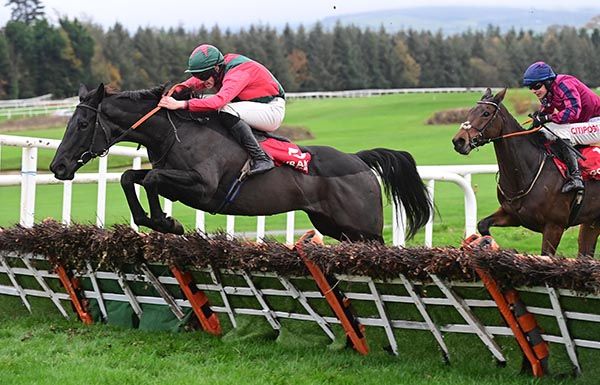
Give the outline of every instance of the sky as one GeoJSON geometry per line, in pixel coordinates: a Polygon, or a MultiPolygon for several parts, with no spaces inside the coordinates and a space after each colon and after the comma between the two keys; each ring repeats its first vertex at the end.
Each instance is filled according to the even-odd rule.
{"type": "MultiPolygon", "coordinates": [[[[600,8],[600,0],[504,0],[500,1],[488,0],[453,0],[449,1],[435,0],[277,0],[170,0],[164,1],[140,0],[105,0],[85,1],[63,0],[42,0],[47,17],[52,21],[65,16],[82,20],[91,20],[107,28],[113,25],[118,21],[131,31],[135,31],[139,27],[162,27],[166,28],[182,26],[189,30],[197,29],[202,25],[209,28],[216,24],[223,28],[230,28],[234,30],[253,24],[262,24],[276,27],[289,23],[293,25],[301,23],[308,25],[325,18],[339,15],[373,11],[404,8],[416,6],[443,5],[467,6],[471,5],[488,6],[500,6],[524,8],[530,11],[537,9],[569,9],[591,7],[600,8]]],[[[0,25],[4,25],[10,17],[10,8],[4,5],[0,10],[0,25]]]]}

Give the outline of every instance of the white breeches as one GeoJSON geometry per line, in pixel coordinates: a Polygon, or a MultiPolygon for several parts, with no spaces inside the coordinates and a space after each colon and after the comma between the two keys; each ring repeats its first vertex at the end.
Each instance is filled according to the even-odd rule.
{"type": "Polygon", "coordinates": [[[277,97],[268,103],[263,103],[248,101],[232,102],[224,106],[221,111],[235,115],[247,123],[252,127],[258,130],[268,132],[272,132],[279,128],[285,116],[285,99],[277,97]]]}
{"type": "Polygon", "coordinates": [[[548,131],[547,129],[542,128],[541,132],[545,135],[548,140],[556,141],[556,137],[552,133],[559,137],[562,139],[569,139],[574,145],[600,145],[600,117],[595,117],[586,122],[580,123],[562,124],[550,123],[546,124],[548,131]]]}

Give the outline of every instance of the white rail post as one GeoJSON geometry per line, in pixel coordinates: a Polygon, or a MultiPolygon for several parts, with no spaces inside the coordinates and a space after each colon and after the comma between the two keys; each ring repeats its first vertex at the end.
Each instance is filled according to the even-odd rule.
{"type": "Polygon", "coordinates": [[[173,215],[172,214],[173,202],[170,200],[166,198],[164,198],[163,201],[163,206],[165,214],[169,217],[173,215]]]}
{"type": "Polygon", "coordinates": [[[256,240],[258,243],[262,242],[264,237],[265,237],[265,230],[266,220],[265,216],[258,216],[257,219],[256,240]]]}
{"type": "Polygon", "coordinates": [[[291,245],[295,244],[294,243],[294,239],[295,221],[295,211],[291,211],[287,213],[286,222],[286,244],[291,245]]]}
{"type": "Polygon", "coordinates": [[[71,217],[72,195],[72,181],[63,181],[63,195],[62,218],[62,223],[67,224],[65,225],[70,225],[71,221],[71,217]]]}
{"type": "Polygon", "coordinates": [[[27,227],[32,227],[34,223],[35,203],[37,164],[37,156],[38,152],[36,147],[23,147],[22,152],[21,189],[21,199],[20,222],[21,225],[27,227]]]}
{"type": "Polygon", "coordinates": [[[229,237],[234,238],[235,236],[235,216],[231,215],[227,215],[226,218],[226,232],[229,237]]]}
{"type": "MultiPolygon", "coordinates": [[[[468,209],[469,204],[467,195],[465,193],[464,198],[465,216],[466,224],[469,219],[467,218],[469,207],[468,209]]],[[[468,173],[467,173],[462,176],[465,180],[467,185],[472,189],[472,174],[468,173]]],[[[469,230],[467,224],[465,227],[466,235],[465,233],[465,238],[475,233],[475,230],[472,230],[471,234],[468,234],[469,230]]],[[[477,214],[476,210],[474,214],[475,219],[476,221],[477,214]]]]}
{"type": "Polygon", "coordinates": [[[201,210],[196,210],[195,227],[199,230],[203,232],[206,232],[205,225],[205,212],[201,210]]]}
{"type": "Polygon", "coordinates": [[[405,236],[406,213],[402,205],[398,208],[396,206],[394,202],[392,202],[392,237],[393,237],[392,241],[394,246],[404,246],[406,241],[405,236]],[[400,218],[397,218],[397,212],[399,208],[400,214],[400,218]]]}
{"type": "Polygon", "coordinates": [[[107,184],[106,177],[108,162],[108,156],[99,157],[98,182],[97,211],[96,214],[96,223],[98,227],[103,228],[105,225],[106,201],[106,186],[107,184]]]}
{"type": "MultiPolygon", "coordinates": [[[[432,247],[433,231],[434,212],[432,211],[430,218],[425,227],[425,247],[432,247]]],[[[430,196],[431,202],[434,202],[434,194],[435,180],[428,180],[427,186],[427,190],[430,196]]]]}

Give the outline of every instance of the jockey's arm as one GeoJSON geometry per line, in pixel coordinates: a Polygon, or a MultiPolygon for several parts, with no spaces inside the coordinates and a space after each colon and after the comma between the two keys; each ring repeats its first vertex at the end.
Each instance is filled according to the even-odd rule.
{"type": "Polygon", "coordinates": [[[579,92],[573,87],[568,87],[564,84],[559,84],[559,88],[562,94],[556,96],[562,99],[564,107],[562,110],[552,113],[551,117],[553,122],[560,124],[575,123],[579,122],[579,118],[581,114],[581,98],[579,92]]]}
{"type": "Polygon", "coordinates": [[[188,109],[193,112],[207,111],[214,110],[219,110],[239,95],[248,84],[250,80],[247,73],[240,71],[239,70],[226,75],[223,80],[223,84],[220,90],[213,96],[206,98],[200,98],[190,99],[188,105],[188,109]]]}

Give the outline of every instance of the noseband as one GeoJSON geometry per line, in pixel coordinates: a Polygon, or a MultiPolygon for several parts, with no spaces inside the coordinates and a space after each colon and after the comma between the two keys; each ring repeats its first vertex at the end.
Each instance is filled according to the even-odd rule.
{"type": "Polygon", "coordinates": [[[492,138],[484,138],[483,136],[485,132],[490,126],[497,116],[500,109],[499,104],[491,101],[478,101],[477,104],[481,104],[490,105],[495,108],[494,112],[492,116],[485,124],[482,128],[473,127],[470,122],[468,121],[462,123],[460,127],[462,129],[467,130],[467,134],[469,138],[469,143],[472,148],[478,147],[493,141],[499,139],[503,138],[503,136],[492,138]],[[468,131],[473,128],[479,133],[477,135],[471,138],[468,131]]]}
{"type": "MultiPolygon", "coordinates": [[[[128,135],[159,110],[160,108],[156,107],[141,118],[126,130],[125,130],[118,136],[111,140],[111,136],[110,132],[101,121],[101,102],[97,108],[87,104],[81,103],[76,106],[94,111],[96,114],[94,127],[92,131],[92,137],[89,148],[81,155],[77,162],[82,165],[97,157],[102,157],[107,155],[110,148],[116,143],[120,141],[128,135]],[[105,145],[99,153],[94,150],[94,146],[98,129],[101,129],[104,134],[105,140],[105,145]]],[[[174,134],[174,138],[170,143],[168,147],[157,161],[152,161],[153,165],[160,164],[167,156],[175,142],[175,141],[180,142],[177,132],[177,129],[170,116],[169,110],[167,110],[167,117],[173,129],[174,134]]],[[[172,93],[173,88],[168,92],[172,93]]]]}
{"type": "Polygon", "coordinates": [[[96,114],[94,127],[92,131],[92,137],[89,148],[83,153],[77,161],[80,164],[84,164],[97,157],[102,157],[107,155],[109,149],[112,144],[110,140],[110,134],[102,123],[100,119],[101,111],[101,104],[99,104],[97,108],[86,104],[80,103],[76,107],[86,108],[95,112],[96,114]],[[94,146],[97,134],[97,130],[100,128],[104,134],[106,146],[98,153],[94,151],[94,146]]]}

